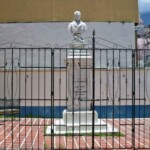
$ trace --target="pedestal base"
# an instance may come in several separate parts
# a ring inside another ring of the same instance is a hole
[[[63,112],[63,118],[61,119],[55,119],[53,127],[53,130],[49,125],[46,130],[46,134],[51,134],[53,131],[53,134],[73,134],[88,133],[92,133],[92,127],[93,129],[92,120],[92,115],[93,117],[92,111],[85,111],[67,112],[65,109]],[[108,133],[117,132],[119,131],[115,128],[114,128],[109,124],[107,124],[103,121],[99,119],[98,120],[98,115],[96,111],[94,113],[94,133]]]

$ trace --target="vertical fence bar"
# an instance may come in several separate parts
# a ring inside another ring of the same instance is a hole
[[[65,52],[66,56],[65,54],[66,59],[65,63],[66,69],[65,73],[66,77],[65,80],[66,78],[66,88],[65,86],[66,91],[65,98],[66,96],[66,101],[65,105],[67,108],[68,98],[68,91],[67,93],[68,89],[67,91],[68,85],[68,77],[69,79],[68,74],[68,62],[67,58],[68,54],[68,49],[65,49]],[[65,136],[66,144],[66,150],[68,146],[68,142],[67,138],[68,140],[67,135],[67,131]],[[67,123],[67,118],[66,120],[66,125]],[[67,130],[67,125],[66,127],[66,132]]]
[[[59,68],[58,66],[59,72],[59,84],[58,82],[59,86],[58,85],[59,90],[58,88],[59,93],[58,96],[59,94],[58,99],[59,106],[61,106],[61,49],[57,49],[59,50]],[[61,138],[63,137],[59,136],[59,146],[61,144]],[[59,125],[59,131],[61,131],[61,127]],[[59,112],[61,115],[61,111],[59,108]],[[60,120],[59,123],[60,125]],[[61,147],[59,147],[59,148],[60,148]]]
[[[92,102],[93,100],[92,107],[92,149],[94,149],[94,131],[95,127],[94,129],[95,118],[94,114],[95,108],[95,30],[93,30],[93,36],[92,40],[93,44],[93,50],[92,48],[93,52],[93,57],[92,72],[92,80],[93,84],[92,91]]]
[[[81,65],[82,67],[81,62],[81,50],[80,48],[79,61],[78,63],[79,67],[79,82],[80,80],[79,85],[79,86],[81,90],[81,70],[82,72],[81,68],[82,70]],[[79,102],[79,125],[80,125],[81,119],[80,111],[81,105]],[[79,99],[78,99],[81,103],[80,98],[81,100],[81,91],[80,89],[79,91]],[[79,148],[80,146],[80,135],[79,137]],[[81,127],[80,129],[81,126],[79,126],[79,134],[80,132],[80,131]],[[86,60],[87,60],[87,59],[86,58]],[[87,61],[86,62],[87,64]],[[86,85],[87,85],[87,84],[86,83]],[[87,103],[86,102],[86,104],[87,104]],[[86,118],[87,118],[87,117],[86,116]],[[87,126],[86,125],[86,127],[87,127]]]
[[[11,81],[11,114],[13,115],[13,82],[14,76],[13,78],[13,73],[14,69],[13,71],[14,59],[13,61],[14,55],[14,50],[12,47],[12,58],[11,63],[12,67],[11,65],[11,72],[12,70],[11,74],[12,72]],[[11,122],[12,126],[10,127],[12,127],[11,131],[12,129],[11,141],[12,145],[12,149],[13,149],[13,145],[14,147],[13,142],[13,133],[14,135],[13,128],[14,130],[13,123],[13,117],[12,115],[11,118]]]
[[[53,123],[54,119],[54,49],[51,49],[51,149],[54,149],[54,121]]]
[[[88,82],[88,75],[87,77],[88,70],[87,69],[89,68],[86,68],[86,86],[86,91],[88,91],[88,86],[87,88]],[[87,67],[88,64],[87,59],[87,48],[86,50],[86,67]],[[87,124],[88,117],[87,112],[86,114],[86,122]],[[88,93],[86,93],[86,99],[90,98],[88,97]],[[87,111],[87,107],[88,105],[86,101],[86,103],[86,111]],[[86,142],[87,140],[87,131],[86,133]],[[87,130],[87,125],[86,127],[86,132]]]
[[[33,103],[34,105],[33,100],[33,49],[31,49],[31,107],[32,109],[33,107]],[[33,121],[33,112],[31,108],[31,116],[32,117],[31,120],[31,141],[33,141],[33,140],[32,131],[33,133],[32,129],[33,123],[32,125]],[[33,148],[33,147],[32,146],[32,148]]]
[[[72,59],[73,63],[72,71],[73,75],[72,86],[72,91],[73,97],[72,95],[72,100],[73,104],[72,102],[73,106],[73,127],[72,140],[72,149],[74,149],[74,121],[75,123],[74,116],[74,111],[75,109],[74,105],[75,103],[74,102],[75,96],[74,91],[75,93],[74,89],[74,85],[76,81],[75,80],[75,73],[74,75],[75,71],[75,49],[73,49],[73,61]]]
[[[21,101],[21,93],[20,95],[21,91],[21,68],[20,70],[21,66],[21,49],[19,49],[19,60],[18,65],[19,63],[18,67],[19,65],[19,94],[18,92],[19,97],[19,134],[20,132],[21,128],[20,123],[21,113],[20,115]],[[19,148],[21,141],[21,140],[20,136],[21,138],[20,133],[19,136],[19,146],[18,146]]]
[[[132,148],[135,149],[135,50],[132,50]]]
[[[145,91],[146,93],[145,83],[146,85],[145,80],[146,82],[145,77],[146,73],[145,72],[145,68],[146,70],[145,65],[145,49],[144,52],[144,88],[143,86],[144,92],[144,111],[143,109],[144,113],[144,117],[143,115],[144,119],[144,123],[143,121],[144,125],[143,128],[144,134],[143,132],[144,136],[143,141],[144,146],[146,142],[145,141],[146,136],[144,135],[146,134],[145,131],[145,123],[146,125],[145,119],[145,115],[146,111],[145,113],[145,108],[146,104],[145,106],[146,102],[146,98]]]
[[[38,47],[38,128],[39,126],[39,116],[40,118],[39,113],[39,109],[40,105],[39,107],[40,101],[40,50]],[[40,139],[39,132],[38,134],[38,148],[39,150],[39,145]]]
[[[139,112],[139,118],[138,118],[138,140],[139,142],[138,142],[138,146],[140,148],[140,141],[142,140],[140,139],[140,127],[141,125],[140,125],[140,121],[141,119],[140,119],[140,115],[141,113],[140,112],[141,110],[140,110],[140,107],[141,107],[141,101],[140,100],[141,98],[140,90],[141,90],[141,77],[140,76],[141,76],[141,63],[139,62],[139,64],[138,64],[138,70],[137,70],[137,74],[140,74],[138,75],[138,84],[139,86],[138,89],[139,91],[138,91],[138,96],[137,96],[140,99],[138,100],[138,105],[140,106],[138,107],[138,112]],[[139,49],[139,53],[141,55],[141,52],[144,51]],[[137,80],[135,79],[135,80]],[[137,81],[136,82],[137,82]]]
[[[127,56],[127,52],[128,52],[126,48],[125,53],[126,61],[125,59],[126,63],[125,74],[126,78],[125,81],[126,79],[125,84],[126,82],[125,87],[126,85],[125,90],[125,108],[126,118],[125,116],[126,120],[125,118],[125,123],[128,124],[128,118],[127,120],[128,116],[128,109],[127,111],[128,103],[127,97],[128,91],[127,93],[128,85],[128,78],[127,65],[127,59],[128,61]],[[125,135],[129,134],[128,133],[127,134],[128,130],[126,125],[125,128]],[[125,147],[127,144],[127,136],[125,139]]]
[[[113,100],[112,98],[113,102],[112,101],[113,105],[112,116],[112,122],[113,120],[112,124],[113,123],[112,127],[113,125],[113,133],[114,133],[114,109],[115,101],[115,97],[114,93],[115,85],[114,86],[115,82],[114,80],[115,76],[114,75],[115,71],[114,68],[115,70],[114,66],[115,68],[114,64],[115,66],[114,62],[115,64],[114,52],[114,48],[113,51],[113,81],[112,85],[113,83],[112,89],[113,87],[112,91],[113,89]],[[114,149],[114,134],[113,134],[112,139],[112,146]]]
[[[45,88],[46,84],[46,69],[45,71],[46,67],[46,50],[48,50],[44,48],[44,57],[43,55],[44,59],[44,80],[43,78],[44,82],[43,85],[44,83],[44,94],[43,92],[44,96],[43,94],[44,98],[44,132],[46,132],[45,129],[46,131],[46,112],[45,114],[46,110],[46,107],[45,109],[46,103],[46,86]],[[44,141],[43,146],[44,144],[44,148],[45,150],[46,142],[46,138],[44,135]],[[44,133],[44,134],[45,134],[46,133]]]
[[[25,49],[25,134],[24,139],[26,137],[27,131],[27,123],[26,125],[27,119],[27,67],[26,69],[27,65],[27,49]],[[26,148],[26,139],[25,141],[25,150]],[[21,147],[20,146],[20,148],[21,148]]]
[[[101,102],[102,97],[102,56],[101,58],[102,54],[102,49],[99,49],[100,57],[100,77],[99,75],[100,79],[100,92],[99,90],[100,94],[100,103],[99,101],[100,109],[100,114],[102,110],[101,111],[102,101]],[[100,148],[101,148],[102,142],[101,141],[102,141],[100,137]],[[101,131],[101,126],[100,127],[99,131],[100,129],[100,136],[102,132]],[[101,120],[101,115],[100,118]],[[100,124],[101,125],[101,122]]]
[[[108,105],[109,99],[108,94],[109,86],[108,88],[109,84],[109,73],[108,75],[109,71],[109,66],[108,55],[108,51],[106,48],[106,57],[107,63],[106,61],[107,65],[106,76],[106,96],[108,100],[106,102],[106,125],[108,122]],[[108,142],[108,136],[106,136],[106,142],[105,140],[106,146],[106,150],[108,146],[107,140]],[[108,130],[108,129],[107,127],[106,130],[106,134]]]
[[[121,90],[122,92],[121,85],[121,68],[120,70],[121,66],[120,60],[121,52],[121,48],[119,51],[119,60],[118,64],[119,68],[119,105],[118,103],[119,107],[119,134],[121,131],[120,132],[121,129],[120,124],[121,120],[120,122],[121,116]],[[119,149],[120,147],[120,141],[121,141],[119,136]]]
[[[5,114],[6,100],[6,90],[5,92],[6,88],[6,76],[5,78],[6,74],[6,68],[7,64],[6,59],[6,49],[4,49],[4,122],[5,122]],[[6,129],[5,131],[6,127],[6,124],[4,123],[4,140],[5,138],[6,136]],[[4,141],[4,150],[6,147],[6,141],[5,139]]]

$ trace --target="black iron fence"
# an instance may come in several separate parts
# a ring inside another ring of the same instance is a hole
[[[1,48],[0,51],[0,149],[150,149],[150,80],[149,57],[149,50],[123,49],[100,49],[95,46],[95,39],[93,36],[93,47],[81,49],[61,48]]]

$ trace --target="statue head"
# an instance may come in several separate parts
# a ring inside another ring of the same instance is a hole
[[[81,17],[81,12],[79,11],[75,11],[74,13],[74,17],[76,21],[79,21]]]

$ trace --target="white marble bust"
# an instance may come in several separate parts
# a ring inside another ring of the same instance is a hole
[[[78,42],[83,43],[84,41],[82,37],[82,35],[87,29],[87,27],[85,23],[80,20],[81,18],[81,12],[79,11],[75,11],[74,14],[74,21],[73,21],[68,25],[68,29],[73,35],[75,43],[76,42]]]

